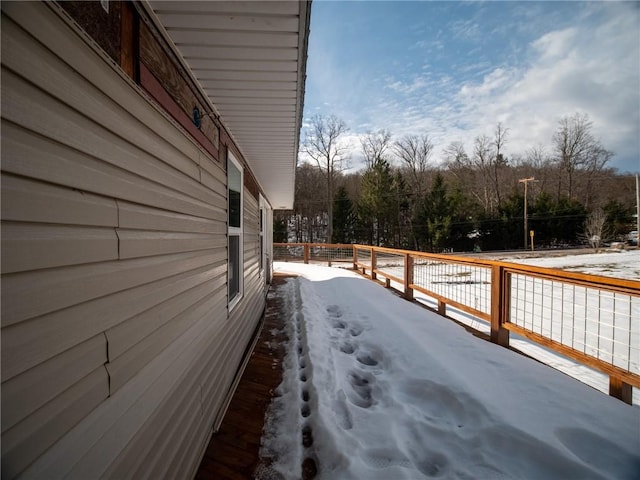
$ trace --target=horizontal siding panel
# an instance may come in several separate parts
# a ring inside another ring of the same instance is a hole
[[[181,475],[187,478],[194,478],[202,458],[203,451],[207,444],[212,430],[211,425],[203,423],[202,417],[198,418],[194,417],[191,424],[182,430],[186,433],[186,440],[181,449],[181,461],[180,456],[176,456],[166,471],[167,478],[179,478]]]
[[[30,416],[3,434],[2,439],[2,474],[10,479],[22,471],[32,462],[97,406],[109,396],[107,371],[102,366],[97,369]]]
[[[183,194],[94,158],[53,141],[44,138],[7,121],[2,118],[2,170],[12,173],[70,187],[83,191],[126,200],[136,203],[150,205],[172,211],[208,218],[216,218],[219,214],[219,210],[209,204]]]
[[[226,260],[226,251],[220,249],[195,252],[191,252],[148,258],[60,268],[37,272],[28,272],[4,275],[2,281],[3,294],[1,323],[5,326],[84,302],[168,277],[187,271]]]
[[[225,365],[227,366],[224,371],[221,383],[225,385],[231,385],[243,359],[243,355],[254,331],[260,319],[260,315],[263,310],[264,302],[261,303],[259,297],[254,295],[251,297],[247,297],[241,308],[236,309],[233,313],[234,317],[229,321],[234,323],[235,332],[229,341],[229,352],[224,358]],[[216,414],[216,419],[214,423],[214,428],[218,427],[222,420],[221,415],[225,413],[219,410]],[[233,393],[228,390],[223,398],[224,402],[229,401]],[[205,405],[205,418],[209,415]]]
[[[8,222],[2,222],[2,237],[1,241],[2,251],[2,273],[9,273],[78,264],[114,260],[118,258],[118,238],[113,228],[103,228]]]
[[[186,430],[188,435],[193,435],[196,429],[190,429],[190,423],[195,420],[197,424],[202,421],[199,389],[195,386],[187,388],[181,384],[145,425],[132,441],[133,447],[128,451],[104,473],[103,478],[193,478],[187,476],[185,471],[176,476],[170,476],[166,470],[161,471],[159,475],[149,472],[150,465],[154,465],[162,459],[170,458],[182,441],[178,436]]]
[[[218,178],[215,177],[205,170],[203,169],[201,172],[201,181],[203,185],[214,191],[219,193],[222,197],[226,204],[226,183],[221,182]]]
[[[108,349],[109,361],[113,361],[146,337],[192,305],[201,300],[206,296],[217,292],[226,284],[224,276],[220,274],[226,270],[224,266],[204,272],[197,277],[203,282],[187,290],[179,289],[178,294],[135,316],[119,324],[105,332],[108,342]],[[225,310],[226,304],[223,299],[221,309]]]
[[[37,133],[78,151],[165,185],[173,185],[177,188],[190,181],[195,183],[199,181],[199,168],[195,163],[191,163],[193,169],[187,174],[161,162],[148,153],[111,132],[40,90],[28,84],[7,69],[2,69],[3,85],[2,110],[9,112],[4,118],[26,129]],[[207,190],[203,188],[200,192],[196,189],[188,190],[190,194],[199,193],[205,197]],[[138,131],[134,125],[129,125],[129,130]],[[80,136],[71,134],[79,131],[84,133]]]
[[[49,92],[63,103],[83,113],[85,120],[84,124],[80,123],[83,133],[76,141],[79,148],[89,148],[92,139],[87,130],[91,119],[98,121],[107,129],[131,144],[136,145],[152,155],[195,179],[199,178],[197,163],[189,158],[199,159],[199,149],[185,138],[179,139],[174,133],[170,134],[178,144],[177,148],[156,132],[164,126],[164,130],[176,130],[161,114],[157,113],[151,123],[141,123],[127,111],[142,100],[137,93],[131,89],[121,89],[130,95],[132,103],[119,105],[93,85],[85,81],[50,51],[10,21],[4,21],[2,25],[3,57],[2,64],[40,88]],[[42,101],[41,107],[45,110],[47,101],[42,93],[35,96],[34,88],[29,96],[35,104],[21,110],[10,109],[16,113],[25,112],[34,122],[39,116],[39,111],[30,110]],[[48,132],[58,132],[66,127],[64,123],[57,125],[53,121]],[[7,75],[6,69],[3,73],[3,98],[5,94],[4,82],[8,78],[11,85],[11,75]],[[121,83],[116,73],[112,71],[108,74],[114,81]],[[102,150],[99,142],[94,148]],[[20,120],[28,121],[24,114]],[[42,113],[53,115],[52,111]],[[153,130],[146,125],[153,125]]]
[[[242,322],[230,321],[229,326],[221,337],[211,339],[208,351],[202,362],[203,367],[199,370],[198,375],[202,390],[202,398],[206,399],[203,404],[203,420],[208,425],[213,425],[216,417],[220,414],[220,410],[229,390],[234,375],[240,363],[233,360],[233,354],[239,348],[236,340],[242,330],[247,327]],[[215,369],[205,368],[206,365],[219,365],[224,367]]]
[[[2,400],[2,432],[8,429],[79,381],[93,371],[107,363],[107,343],[104,335],[100,334],[86,341],[81,343],[41,364],[3,383],[1,388]]]
[[[147,475],[151,478],[188,478],[185,471],[175,470],[179,465],[178,461],[189,447],[191,442],[202,423],[202,411],[200,407],[200,390],[195,384],[191,389],[185,390],[180,396],[185,398],[176,399],[176,403],[185,406],[176,410],[175,403],[167,410],[172,413],[164,423],[165,428],[161,431],[155,446],[151,451],[152,454],[145,464],[142,464],[134,476],[140,478]],[[150,464],[153,468],[149,469]]]
[[[209,389],[202,391],[202,398],[206,399],[201,408],[209,410],[209,420],[205,417],[198,421],[192,418],[193,426],[181,425],[180,430],[184,435],[184,443],[175,442],[166,452],[150,447],[153,440],[164,436],[151,421],[139,433],[134,441],[135,445],[132,449],[138,455],[127,455],[105,473],[105,477],[117,477],[129,474],[137,467],[142,469],[137,473],[141,474],[150,465],[155,465],[159,459],[163,459],[162,464],[158,466],[165,476],[171,477],[170,471],[163,468],[175,468],[177,458],[190,454],[199,454],[200,450],[191,440],[198,434],[204,441],[210,431],[213,417],[220,407],[229,387],[254,328],[247,329],[247,319],[242,314],[239,321],[225,323],[225,329],[218,334],[208,334],[202,338],[207,342],[203,345],[201,354],[192,366],[189,377],[185,377],[173,397],[168,399],[162,409],[158,411],[158,422],[163,423],[169,420],[161,420],[180,410],[180,406],[191,397],[191,383],[195,381],[199,384],[204,380]],[[256,311],[260,299],[254,295],[252,311]],[[210,365],[225,367],[210,369]],[[184,471],[178,469],[180,476],[185,475]],[[238,337],[243,335],[244,339],[237,341]]]
[[[256,216],[259,209],[258,201],[249,190],[246,186],[244,189],[245,195],[245,212],[251,216]]]
[[[193,385],[201,385],[201,379],[206,375],[215,378],[210,384],[212,396],[198,389],[199,398],[206,399],[202,405],[197,408],[200,413],[204,408],[218,410],[230,386],[230,379],[238,367],[228,360],[233,346],[232,338],[236,337],[243,325],[226,323],[224,330],[211,329],[203,338],[199,354],[189,371],[189,375],[185,376],[170,398],[168,398],[156,415],[155,421],[162,426],[173,413],[180,410],[179,406],[191,398]],[[157,431],[159,427],[150,421],[137,435],[133,451],[138,452],[139,456],[135,457],[128,455],[104,477],[117,477],[130,475],[134,471],[133,477],[143,476],[145,470],[161,458],[172,466],[178,444],[168,445],[169,451],[164,452],[150,447],[152,440],[159,438],[162,434]],[[203,417],[195,424],[204,430],[202,438],[207,437],[213,422]],[[187,441],[197,435],[197,428],[181,424],[180,431],[187,434]],[[168,478],[187,477],[187,472],[182,471],[176,476],[171,476],[168,470],[159,476]],[[188,443],[180,445],[181,452],[187,449]],[[227,371],[227,380],[222,379]],[[195,454],[199,454],[201,450],[197,448]],[[210,368],[214,364],[218,368]],[[152,474],[149,478],[157,478]]]
[[[202,406],[200,402],[203,398],[205,403],[209,407],[211,397],[201,397],[200,380],[204,371],[219,378],[227,352],[224,347],[228,344],[227,340],[233,330],[225,327],[226,314],[212,317],[210,327],[202,334],[191,365],[188,370],[189,374],[182,377],[180,383],[176,385],[170,397],[167,397],[160,407],[138,432],[130,444],[130,449],[115,462],[109,468],[104,474],[103,478],[143,477],[156,478],[137,471],[149,466],[158,451],[154,446],[154,442],[164,437],[160,429],[166,429],[172,415],[183,410],[183,402],[193,400],[194,394],[198,400],[197,411],[202,412]],[[213,386],[223,395],[229,387],[218,382]],[[211,432],[211,423],[204,419],[198,424]],[[187,478],[186,472],[182,472],[178,477]],[[162,474],[163,478],[177,478]],[[194,431],[190,430],[188,435],[194,435]],[[213,364],[218,368],[210,368]],[[187,428],[182,423],[181,428]]]
[[[211,190],[200,184],[200,168],[192,161],[193,171],[188,175],[161,161],[138,147],[136,143],[130,143],[39,90],[4,68],[2,72],[3,91],[2,102],[3,116],[6,120],[73,149],[140,176],[187,194],[206,203],[214,203],[215,194]],[[138,131],[134,125],[128,125],[129,130]],[[74,135],[70,132],[82,131],[83,135]]]
[[[74,225],[101,226],[110,226],[114,227],[118,225],[118,212],[115,200],[86,193],[68,188],[64,188],[11,175],[2,174],[1,179],[2,205],[1,211],[2,219],[7,221],[41,222]]]
[[[262,282],[259,276],[259,264],[255,263],[248,268],[246,278],[258,284],[261,284]],[[252,288],[256,288],[256,291],[258,288],[256,284],[256,286],[252,285],[251,286]],[[248,286],[249,288],[248,282],[246,284],[248,289]]]
[[[175,340],[183,334],[194,324],[202,318],[210,318],[213,311],[219,311],[225,297],[225,292],[218,292],[207,297],[192,305],[186,310],[163,325],[126,352],[105,365],[110,375],[110,387],[111,395],[115,392]]]
[[[3,328],[1,340],[2,378],[8,379],[32,367],[113,326],[160,303],[168,297],[203,282],[203,277],[216,275],[206,271],[213,268],[218,260],[210,255],[202,255],[194,258],[175,259],[177,265],[167,264],[164,269],[147,268],[135,273],[144,277],[145,270],[149,279],[154,279],[154,273],[158,276],[157,281],[144,284],[135,288],[125,288],[114,295],[102,297],[90,302],[83,302],[65,309],[24,322]],[[96,282],[96,289],[100,284],[123,283],[121,271],[116,270],[113,275],[94,278],[74,278],[77,282],[67,282],[68,287],[52,293],[51,301],[56,300],[55,293],[60,296],[64,293],[69,297],[82,288],[83,283]],[[11,298],[6,286],[7,280],[3,280],[3,298]],[[208,265],[204,269],[194,272],[189,271],[204,265]],[[55,289],[53,287],[43,290],[48,293]],[[33,297],[40,300],[45,293]],[[40,279],[31,275],[24,275],[28,278]]]
[[[120,228],[177,232],[213,233],[226,234],[226,208],[225,199],[222,198],[218,216],[214,219],[203,218],[152,208],[123,201],[118,201],[119,223]]]
[[[118,229],[118,236],[120,240],[120,258],[124,259],[176,253],[210,249],[213,248],[223,248],[226,244],[226,236],[222,234],[215,235],[211,234],[165,232],[130,230],[126,230]]]
[[[208,172],[216,181],[216,188],[211,189],[221,195],[226,196],[226,172],[221,163],[211,159],[211,157],[201,152],[199,164],[202,170]]]
[[[117,392],[87,421],[87,425],[80,431],[74,431],[43,456],[41,460],[29,470],[30,478],[54,477],[65,477],[83,479],[100,477],[122,452],[123,445],[127,445],[131,448],[130,442],[147,421],[152,421],[154,413],[176,389],[195,361],[200,358],[202,341],[213,328],[210,319],[201,318],[192,328],[173,343],[138,375],[136,382],[129,382]],[[72,466],[64,462],[64,456],[71,454],[79,460]],[[147,440],[153,442],[156,438]]]

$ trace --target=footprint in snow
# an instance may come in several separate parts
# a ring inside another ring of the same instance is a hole
[[[354,337],[360,336],[364,330],[363,327],[357,324],[353,324],[349,329],[349,334]]]
[[[358,348],[356,359],[362,366],[369,367],[378,367],[378,369],[384,369],[384,363],[385,357],[381,349],[374,345],[361,344]]]
[[[346,393],[348,399],[352,404],[365,409],[370,407],[374,404],[373,393],[373,386],[375,379],[371,374],[364,372],[350,371],[347,376],[351,388]]]
[[[352,429],[353,425],[352,417],[348,407],[346,403],[346,395],[342,389],[337,392],[336,397],[333,403],[333,410],[335,414],[336,420],[339,426],[344,429],[348,430]]]
[[[347,340],[347,341],[342,342],[339,347],[340,351],[346,354],[350,355],[354,353],[356,349],[355,345],[351,342]]]
[[[386,469],[395,466],[399,466],[409,468],[412,466],[412,462],[405,456],[402,453],[388,449],[372,449],[365,452],[360,456],[369,467],[376,469]]]
[[[378,361],[372,356],[368,354],[364,353],[357,355],[356,360],[363,365],[368,366],[374,366],[378,365]]]
[[[339,330],[343,330],[346,328],[346,324],[343,321],[337,320],[333,322],[333,328]]]

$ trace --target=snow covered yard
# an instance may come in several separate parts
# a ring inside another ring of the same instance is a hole
[[[556,268],[569,271],[634,280],[640,280],[640,249],[627,251],[613,250],[597,253],[587,253],[576,255],[559,255],[541,257],[529,254],[518,256],[505,257],[498,255],[491,258],[512,262],[551,268]]]
[[[320,478],[334,479],[501,478],[638,478],[640,474],[640,408],[624,404],[535,361],[475,337],[456,324],[403,299],[348,270],[291,263],[275,263],[275,270],[299,274],[271,295],[280,295],[288,304],[290,346],[285,363],[284,380],[270,410],[263,447],[265,453],[279,457],[274,467],[286,478],[302,478],[301,465],[314,463]]]

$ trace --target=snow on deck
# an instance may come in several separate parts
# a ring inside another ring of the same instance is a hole
[[[285,363],[284,379],[270,412],[263,442],[263,451],[280,457],[275,467],[287,478],[300,478],[303,460],[314,459],[320,478],[332,479],[503,478],[637,478],[640,474],[640,408],[613,399],[549,367],[468,334],[462,327],[403,299],[348,270],[310,265],[275,263],[275,270],[295,273],[301,276],[290,280],[276,293],[288,298],[292,342]]]

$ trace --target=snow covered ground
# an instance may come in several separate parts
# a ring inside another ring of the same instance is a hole
[[[493,259],[539,266],[541,267],[554,268],[570,271],[625,279],[640,280],[640,249],[626,251],[611,250],[600,253],[588,253],[576,255],[560,255],[542,257],[525,254],[516,257],[496,255]]]
[[[290,263],[275,263],[275,270],[299,274],[273,293],[288,303],[290,345],[285,364],[284,380],[269,412],[262,453],[280,458],[274,467],[285,478],[300,479],[303,460],[314,459],[320,479],[517,478],[638,478],[640,474],[640,408],[620,402],[531,359],[472,336],[456,324],[401,298],[392,292],[345,269]]]

